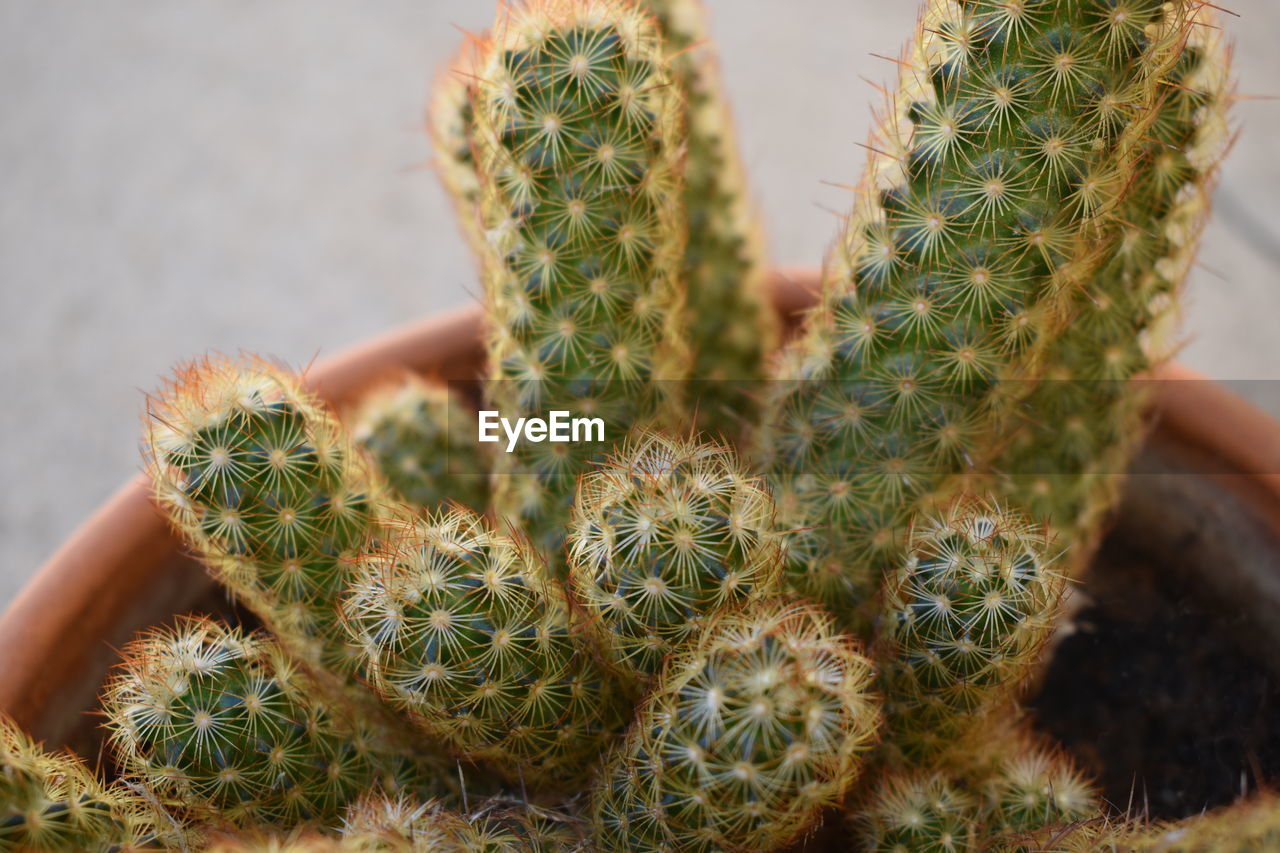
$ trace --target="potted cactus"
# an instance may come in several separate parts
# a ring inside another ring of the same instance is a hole
[[[501,8],[491,33],[469,42],[432,102],[431,142],[484,278],[484,312],[438,322],[303,378],[268,360],[209,358],[184,365],[148,399],[147,474],[108,515],[142,519],[97,565],[120,568],[115,592],[153,626],[124,643],[101,697],[111,781],[4,722],[0,846],[22,849],[653,850],[1262,850],[1280,846],[1280,804],[1267,794],[1181,821],[1156,820],[1100,791],[1078,760],[1034,727],[1022,703],[1036,683],[1051,696],[1070,603],[1119,500],[1120,478],[1147,436],[1152,401],[1194,424],[1194,408],[1135,380],[1165,370],[1179,294],[1228,140],[1229,57],[1212,7],[1194,0],[929,0],[871,145],[867,173],[802,317],[775,314],[723,98],[694,0],[533,0]],[[16,652],[5,707],[30,726],[69,733],[57,707],[100,685],[35,678]],[[207,597],[155,530],[166,522],[231,602]],[[0,633],[32,628],[39,588],[15,604]],[[391,363],[430,368],[436,379],[370,377]],[[1238,570],[1236,588],[1265,588],[1274,578]],[[93,652],[58,664],[63,672],[94,671]],[[1238,518],[1238,543],[1275,541]],[[602,428],[557,436],[560,415]],[[795,285],[773,294],[785,309],[807,300]],[[471,377],[484,364],[480,393],[438,379]],[[1179,500],[1166,494],[1157,510],[1177,520]]]

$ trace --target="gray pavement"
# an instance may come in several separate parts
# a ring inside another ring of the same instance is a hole
[[[211,350],[264,352],[300,364],[414,317],[472,300],[478,285],[445,199],[427,167],[421,113],[429,81],[460,39],[458,29],[482,30],[493,12],[491,0],[168,0],[0,0],[0,400],[0,604],[8,600],[65,536],[139,466],[136,445],[141,397],[175,361]],[[782,264],[817,264],[847,197],[833,185],[857,181],[874,92],[860,77],[887,82],[894,69],[871,52],[895,55],[915,16],[915,4],[904,0],[709,0],[757,198],[766,211],[773,257]],[[1280,103],[1247,99],[1236,112],[1243,134],[1224,176],[1219,208],[1191,286],[1184,361],[1218,378],[1280,379],[1280,159],[1274,155]],[[1246,95],[1280,95],[1280,7],[1272,0],[1234,0],[1239,79]]]

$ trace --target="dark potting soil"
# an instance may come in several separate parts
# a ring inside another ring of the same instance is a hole
[[[1037,727],[1061,741],[1095,777],[1108,801],[1119,811],[1174,819],[1230,802],[1265,783],[1280,783],[1280,678],[1249,648],[1249,626],[1189,577],[1165,567],[1159,571],[1120,543],[1105,543],[1085,586],[1087,604],[1073,617],[1074,631],[1059,644],[1041,687],[1028,704],[1037,717]]]

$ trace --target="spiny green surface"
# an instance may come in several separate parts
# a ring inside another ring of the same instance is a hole
[[[687,370],[679,338],[683,302],[677,278],[685,237],[678,156],[682,145],[679,95],[669,79],[653,19],[616,0],[543,0],[501,9],[491,40],[482,46],[473,104],[483,227],[489,239],[483,272],[489,317],[490,397],[507,418],[560,410],[605,420],[607,442],[619,438],[608,431],[652,420]],[[606,447],[589,443],[522,442],[513,454],[500,454],[494,503],[499,518],[523,525],[536,544],[555,555],[563,542],[577,474]]]
[[[1071,323],[1044,353],[1045,379],[1028,398],[1023,419],[1005,451],[992,464],[1003,475],[1002,492],[1010,500],[1051,522],[1071,551],[1069,574],[1078,575],[1090,557],[1104,514],[1113,505],[1125,470],[1145,433],[1146,387],[1133,379],[1166,359],[1171,353],[1170,326],[1176,319],[1178,298],[1207,216],[1218,167],[1230,140],[1227,115],[1230,87],[1227,52],[1216,13],[1208,7],[1198,10],[1185,54],[1169,75],[1159,112],[1142,147],[1142,158],[1110,238],[1119,248],[1073,301]]]
[[[873,853],[962,853],[977,849],[979,814],[978,800],[970,793],[940,773],[905,773],[881,777],[867,802],[850,811],[850,824],[862,844],[858,849]]]
[[[1003,757],[996,761],[989,774],[979,787],[982,795],[988,837],[1030,832],[1047,825],[1065,824],[1101,816],[1099,795],[1065,754],[1030,737],[1022,737],[1009,746],[1002,748]],[[993,753],[998,745],[991,743]]]
[[[563,812],[499,800],[486,801],[464,813],[450,810],[435,802],[421,803],[404,798],[392,799],[375,795],[360,801],[347,812],[342,832],[344,843],[364,851],[414,851],[418,853],[450,853],[565,853],[583,849],[584,831],[581,821]]]
[[[8,718],[0,714],[0,851],[91,851],[95,853],[161,847],[176,837],[180,829],[141,797],[121,785],[104,786],[73,754],[48,752],[37,745]]]
[[[914,521],[901,565],[886,580],[875,655],[888,716],[890,757],[915,766],[930,767],[976,732],[991,712],[1002,709],[1028,675],[1053,626],[1063,580],[1049,568],[1049,546],[1045,532],[1016,513],[976,500],[957,500],[941,514],[920,516]]]
[[[1186,35],[1188,1],[1164,6],[1155,0],[930,0],[884,122],[872,142],[868,174],[826,270],[822,302],[779,362],[760,449],[786,519],[815,531],[788,562],[796,589],[826,601],[855,625],[917,502],[949,475],[982,463],[1021,387],[1039,371],[1037,355],[1064,323],[1063,303],[1109,256],[1099,238],[1129,186],[1139,141],[1152,120],[1163,77]]]
[[[240,361],[211,359],[179,367],[173,380],[149,401],[148,458],[156,499],[217,580],[243,601],[292,652],[314,666],[346,675],[352,671],[353,653],[343,642],[335,605],[350,575],[350,565],[368,539],[383,489],[332,414],[290,374],[265,362],[247,358]]]
[[[195,820],[213,825],[290,827],[300,824],[331,826],[345,806],[376,784],[390,790],[410,789],[430,796],[450,793],[456,785],[452,773],[383,739],[362,720],[322,703],[315,685],[273,640],[200,618],[184,618],[172,629],[155,629],[125,646],[124,661],[102,697],[115,755],[123,769],[162,799],[188,811]]]
[[[396,496],[416,508],[433,510],[448,501],[470,507],[485,507],[488,503],[488,479],[493,460],[476,438],[476,415],[459,400],[446,385],[410,377],[396,385],[379,390],[366,398],[353,418],[352,431],[356,443],[368,453]]]
[[[765,289],[766,266],[759,217],[750,202],[726,94],[720,79],[719,64],[707,32],[706,13],[701,0],[647,0],[645,4],[659,20],[674,79],[686,100],[688,134],[684,197],[688,227],[683,273],[686,286],[690,344],[695,354],[691,375],[693,382],[690,405],[696,405],[699,428],[735,440],[755,420],[760,382],[764,377],[764,358],[775,346],[779,332]]]
[[[457,509],[386,530],[376,553],[362,562],[359,575],[344,602],[344,626],[361,650],[365,675],[388,703],[406,712],[423,730],[466,757],[491,761],[517,781],[550,785],[579,779],[621,723],[618,686],[606,680],[589,651],[580,647],[571,633],[567,602],[533,548],[493,532],[482,519],[467,510]]]
[[[751,476],[728,447],[642,431],[585,475],[580,483],[568,542],[571,589],[584,614],[586,624],[614,667],[637,686],[650,683],[667,656],[703,629],[708,619],[725,609],[781,593],[781,535],[776,531],[774,503],[761,478]]]
[[[723,616],[706,631],[695,646],[675,655],[641,708],[624,744],[612,755],[591,796],[590,811],[596,845],[602,850],[699,850],[778,849],[810,827],[823,807],[836,803],[857,777],[863,752],[872,745],[879,722],[878,704],[870,690],[871,668],[818,607],[774,603]]]

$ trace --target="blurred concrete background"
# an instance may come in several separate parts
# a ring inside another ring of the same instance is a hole
[[[141,397],[175,361],[211,350],[263,352],[302,364],[404,321],[473,299],[478,285],[445,199],[428,167],[420,116],[431,77],[447,62],[463,30],[480,31],[493,14],[490,0],[169,0],[0,0],[0,468],[0,604],[5,604],[65,536],[139,466],[136,445]],[[829,185],[857,181],[874,92],[861,78],[890,81],[894,69],[870,52],[895,55],[914,19],[916,3],[878,0],[793,0],[709,0],[756,197],[767,212],[772,255],[781,264],[817,264],[847,195]],[[1217,209],[1192,286],[1184,362],[1220,379],[1280,379],[1280,158],[1275,156],[1280,104],[1255,98],[1241,103],[1236,115],[1244,133],[1225,172]],[[1280,95],[1280,7],[1272,0],[1232,0],[1241,93]]]

